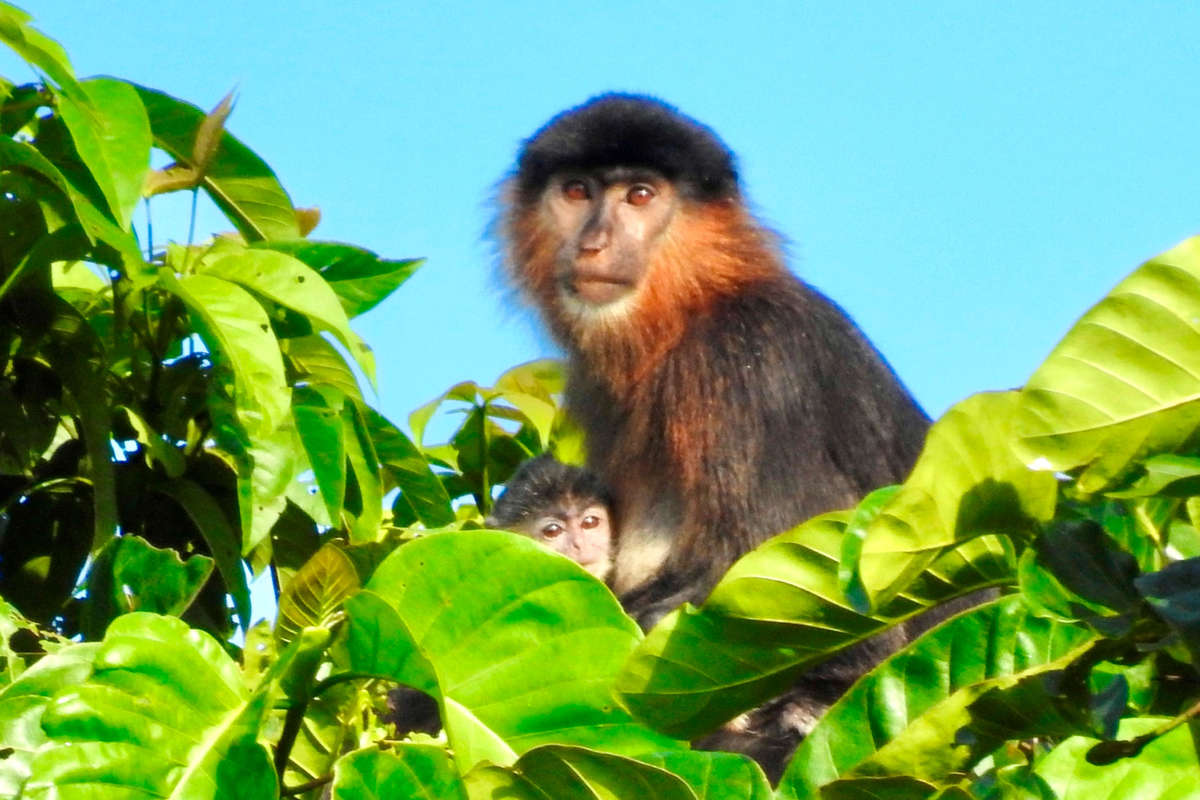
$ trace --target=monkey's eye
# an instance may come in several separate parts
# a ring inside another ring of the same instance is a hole
[[[563,194],[568,200],[577,201],[584,201],[590,199],[591,195],[590,191],[586,183],[581,180],[572,180],[563,184],[562,190]]]
[[[585,529],[589,529],[597,527],[601,521],[597,515],[591,514],[587,514],[581,520],[581,527]]]
[[[643,184],[639,184],[632,187],[628,192],[626,196],[626,202],[635,206],[643,206],[650,202],[656,195],[655,190],[650,186]]]
[[[559,536],[566,530],[559,522],[551,522],[544,525],[541,529],[541,534],[544,538],[549,539],[557,538]]]

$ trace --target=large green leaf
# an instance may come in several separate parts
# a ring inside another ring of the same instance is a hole
[[[121,614],[133,611],[143,611],[175,616],[182,614],[192,602],[213,570],[214,559],[196,553],[184,560],[176,550],[156,548],[140,537],[128,535],[113,538],[95,559],[88,570],[87,579],[88,601],[82,609],[83,632],[90,638],[99,638],[110,622]]]
[[[787,689],[804,670],[908,617],[962,593],[1011,579],[1014,571],[1013,552],[995,537],[979,537],[944,555],[874,616],[855,612],[839,588],[838,563],[848,512],[821,516],[771,540],[742,558],[729,570],[700,610],[688,606],[665,617],[652,631],[624,667],[615,687],[634,714],[665,733],[685,738],[694,738]]]
[[[1090,492],[1105,488],[1126,475],[1137,459],[1149,454],[1174,451],[1190,439],[1200,423],[1200,329],[1200,238],[1192,238],[1143,264],[1079,320],[1025,385],[1015,426],[1024,458],[1061,471],[1087,466],[1080,478],[1080,487]]]
[[[550,745],[537,748],[527,753],[510,769],[484,767],[467,774],[466,785],[470,800],[629,800],[696,800],[697,796],[684,780],[662,769],[624,757],[577,747]]]
[[[374,672],[380,662],[395,661],[392,678],[437,696],[457,764],[464,770],[483,759],[505,764],[532,747],[550,742],[592,745],[623,753],[640,753],[672,748],[672,742],[635,724],[613,700],[609,684],[641,635],[606,587],[568,559],[546,551],[525,537],[495,532],[456,532],[427,536],[400,547],[377,568],[366,588],[348,603],[353,669]],[[391,606],[391,619],[378,608],[380,596]]]
[[[420,798],[424,800],[466,800],[465,788],[445,750],[431,745],[404,744],[387,753],[375,747],[351,753],[339,759],[335,766],[332,793],[333,800],[391,800],[395,798]]]
[[[689,786],[699,800],[769,800],[773,797],[770,785],[758,764],[746,756],[733,753],[679,750],[640,756],[638,760],[662,768],[683,779]]]
[[[362,396],[357,377],[339,351],[328,341],[319,334],[282,339],[280,343],[282,351],[287,357],[293,370],[297,373],[297,380],[318,389],[333,388],[346,397],[362,401]]]
[[[94,643],[69,646],[60,652],[46,655],[12,683],[0,689],[0,749],[11,750],[0,761],[0,797],[16,797],[30,770],[30,763],[36,753],[48,740],[41,726],[42,716],[56,692],[83,682],[91,673],[93,660],[99,645]]]
[[[244,144],[227,132],[222,132],[216,152],[206,168],[201,185],[249,243],[264,240],[298,238],[300,234],[295,210],[287,194],[268,165]],[[135,86],[147,111],[155,143],[179,162],[190,163],[195,138],[206,117],[206,113],[194,105],[145,87]]]
[[[238,284],[308,317],[315,329],[331,332],[351,354],[372,384],[375,379],[375,363],[370,350],[350,328],[348,318],[333,290],[320,275],[300,261],[284,253],[263,249],[249,249],[218,257],[203,267],[200,272]]]
[[[837,701],[798,747],[780,784],[781,799],[817,797],[819,787],[848,774],[902,774],[936,779],[959,766],[967,749],[954,746],[958,729],[968,724],[967,705],[994,681],[1055,661],[1095,637],[1084,628],[1034,617],[1022,605],[1019,597],[1009,597],[974,609],[944,623],[880,664]]]
[[[149,121],[138,94],[129,84],[111,79],[100,78],[87,81],[82,84],[91,103],[78,103],[68,94],[59,93],[57,108],[70,133],[77,152],[105,198],[112,216],[123,230],[130,230],[132,213],[141,196],[142,187],[149,168],[152,140]]]
[[[1143,749],[1139,755],[1102,766],[1087,763],[1086,754],[1098,741],[1084,737],[1073,737],[1063,742],[1036,765],[1036,772],[1054,789],[1057,800],[1191,800],[1200,794],[1200,762],[1188,727],[1184,725],[1153,741]],[[1126,719],[1120,729],[1121,738],[1129,738],[1153,731],[1168,720],[1155,718]]]
[[[337,295],[347,316],[355,317],[373,308],[403,283],[424,263],[423,259],[390,260],[381,258],[371,251],[345,244],[329,242],[293,241],[264,243],[258,246],[289,254],[320,273]]]
[[[882,602],[922,570],[947,547],[982,534],[1023,535],[1030,533],[1035,522],[1047,520],[1054,514],[1058,486],[1053,474],[1029,470],[1012,452],[1012,423],[1020,402],[1017,392],[977,394],[955,405],[931,429],[913,472],[868,528],[858,564],[863,583],[876,603]]]
[[[349,530],[351,541],[357,543],[373,541],[379,537],[379,531],[382,520],[383,492],[379,460],[361,410],[353,403],[345,403],[341,414],[344,430],[342,435],[350,468],[348,475],[348,487],[357,501],[356,509],[351,502],[345,503],[343,517]]]
[[[217,641],[176,619],[135,612],[115,620],[96,654],[94,673],[87,680],[59,691],[43,714],[41,724],[50,741],[34,755],[23,798],[140,797],[215,798],[277,798],[276,777],[267,750],[258,740],[259,728],[269,707],[270,691],[247,692],[239,670]]]
[[[231,369],[235,380],[231,391],[226,392],[235,400],[238,421],[250,437],[269,435],[290,413],[290,392],[287,386],[278,342],[272,332],[268,317],[260,304],[247,291],[232,283],[209,275],[188,275],[179,278],[165,268],[158,273],[162,285],[183,300],[214,357]]]

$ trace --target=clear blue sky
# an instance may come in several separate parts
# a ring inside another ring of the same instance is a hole
[[[919,3],[507,2],[319,2],[24,0],[40,28],[66,46],[79,75],[110,74],[144,83],[209,108],[234,86],[240,95],[228,127],[271,163],[298,205],[320,205],[325,218],[313,237],[353,242],[392,257],[427,256],[429,264],[394,297],[355,325],[380,356],[380,408],[395,420],[460,379],[489,382],[510,365],[554,352],[527,313],[513,310],[495,274],[493,248],[485,235],[492,194],[521,141],[555,112],[608,89],[657,94],[715,129],[739,155],[747,190],[762,218],[787,238],[792,267],[850,312],[933,416],[972,392],[1021,385],[1077,316],[1141,261],[1200,230],[1200,3]],[[186,236],[179,205],[155,211],[158,232],[172,219],[177,237]],[[12,58],[0,56],[0,73],[23,80]]]

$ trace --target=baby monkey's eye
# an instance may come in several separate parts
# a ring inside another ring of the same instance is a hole
[[[577,201],[584,201],[590,199],[591,195],[589,188],[585,182],[581,180],[570,180],[563,184],[562,190],[563,194],[568,200]]]

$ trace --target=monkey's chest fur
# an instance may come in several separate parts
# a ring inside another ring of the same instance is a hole
[[[904,479],[918,452],[929,422],[878,353],[834,303],[789,275],[749,286],[687,320],[676,340],[656,349],[653,342],[632,342],[626,365],[609,350],[601,358],[585,349],[573,350],[566,404],[587,433],[589,464],[614,491],[619,536],[612,584],[622,594],[654,576],[686,574],[700,584],[695,599],[700,599],[735,559],[762,541],[818,513],[851,506],[868,490]]]

